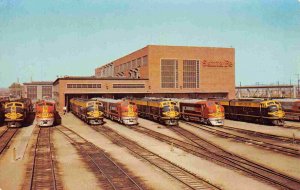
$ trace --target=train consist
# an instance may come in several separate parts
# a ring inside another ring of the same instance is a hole
[[[103,112],[100,110],[103,110],[103,104],[100,102],[96,100],[88,99],[76,98],[72,98],[70,101],[70,108],[72,112],[73,113],[78,117],[87,123],[93,125],[103,124]]]
[[[3,106],[4,117],[4,121],[7,123],[8,127],[19,127],[23,125],[26,121],[26,119],[28,119],[29,114],[33,111],[32,106],[31,100],[27,98],[21,98],[23,99],[18,99],[14,100],[6,101]]]
[[[141,117],[151,119],[166,125],[171,126],[178,125],[178,121],[180,117],[179,107],[178,106],[178,102],[171,100],[160,99],[152,98],[145,98],[141,99],[134,99],[130,101],[134,102],[137,106],[138,110],[138,115]]]
[[[107,118],[111,118],[109,119],[114,120],[126,125],[134,125],[138,124],[138,119],[137,108],[136,104],[132,102],[125,99],[120,100],[101,98],[92,98],[102,103],[103,104],[103,108],[104,116]]]
[[[300,99],[272,99],[278,102],[282,105],[282,108],[285,112],[285,119],[291,120],[300,121]]]
[[[7,97],[0,97],[0,127],[4,122],[4,106],[5,102],[9,101],[9,98]]]
[[[36,119],[37,125],[42,126],[53,126],[56,120],[58,114],[56,110],[55,102],[50,100],[42,100],[37,102],[36,103],[35,109],[36,111]]]
[[[276,101],[272,100],[252,99],[244,99],[238,100],[240,99],[235,99],[233,100],[222,100],[218,101],[220,105],[224,106],[225,110],[225,117],[229,119],[238,120],[248,121],[253,122],[258,122],[264,124],[283,125],[284,123],[284,119],[285,113],[282,109],[281,104]]]
[[[173,99],[179,103],[179,107],[181,116],[181,118],[187,121],[195,121],[215,126],[219,126],[224,124],[224,107],[218,104],[217,104],[213,101],[208,100],[190,99]]]

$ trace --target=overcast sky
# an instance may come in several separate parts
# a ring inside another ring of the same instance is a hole
[[[55,80],[56,76],[71,75],[78,75],[82,76],[93,75],[95,68],[150,44],[192,46],[227,47],[235,47],[236,55],[236,84],[255,84],[256,82],[268,84],[280,82],[289,83],[289,81],[296,82],[296,74],[300,72],[300,0],[172,0],[168,1],[160,0],[50,0],[0,0],[0,87],[6,87],[19,78],[20,82],[29,82],[31,77],[34,81],[47,80]]]

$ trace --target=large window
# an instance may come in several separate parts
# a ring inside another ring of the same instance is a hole
[[[178,88],[178,61],[174,59],[162,59],[161,62],[161,87],[164,88]]]
[[[45,96],[52,98],[52,86],[42,86],[42,97],[46,97]]]
[[[37,86],[27,86],[27,98],[29,98],[33,100],[36,100],[37,98]]]
[[[197,60],[183,60],[183,88],[199,88],[199,61]]]

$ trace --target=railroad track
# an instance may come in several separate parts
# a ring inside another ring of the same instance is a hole
[[[3,131],[0,135],[0,156],[5,149],[9,143],[16,133],[18,129],[19,128],[7,128],[7,129]]]
[[[49,127],[39,127],[38,131],[36,144],[34,150],[34,155],[31,173],[30,189],[50,189],[54,190],[61,189],[57,182],[57,177],[55,172],[55,168],[53,158],[53,154],[51,144],[51,136],[50,138],[51,128]]]
[[[192,189],[220,189],[220,188],[206,181],[198,176],[171,162],[150,151],[131,140],[119,134],[108,127],[104,126],[99,127],[97,126],[92,126],[92,128],[104,135],[116,144],[126,147],[129,151],[133,152],[137,156],[142,158],[158,168],[168,174],[172,177],[184,184],[187,188]]]
[[[85,158],[89,160],[88,164],[92,168],[94,172],[98,173],[97,177],[100,182],[104,187],[104,189],[115,189],[113,190],[122,189],[135,190],[139,190],[146,189],[142,186],[144,186],[140,180],[128,171],[120,164],[114,161],[102,150],[91,143],[72,130],[62,125],[55,128],[59,131],[64,135],[77,147],[79,151]]]
[[[243,173],[246,175],[251,176],[266,182],[282,189],[291,189],[295,190],[300,188],[300,180],[294,178],[280,173],[271,169],[265,167],[246,159],[228,152],[217,146],[211,143],[180,127],[176,127],[170,128],[180,135],[188,139],[193,143],[190,143],[173,138],[141,126],[137,127],[132,129],[167,143],[173,145],[199,157],[212,161],[220,165],[234,169]]]
[[[199,124],[195,124],[188,122],[182,122],[188,125],[199,129],[206,132],[225,138],[230,138],[240,142],[248,143],[257,146],[265,148],[269,150],[273,150],[273,151],[292,156],[299,157],[300,157],[300,150],[291,147],[283,146],[276,144],[277,142],[273,143],[267,142],[267,140],[263,138],[271,139],[273,141],[279,140],[280,141],[292,143],[297,143],[297,139],[292,140],[287,137],[276,136],[263,133],[257,133],[253,131],[235,128],[226,126],[220,127],[213,127],[205,125]],[[249,138],[234,134],[223,131],[221,129],[231,130],[251,136],[251,138]]]
[[[232,167],[234,167],[239,170],[244,172],[249,175],[254,176],[269,183],[277,186],[284,189],[294,189],[292,190],[300,189],[300,180],[283,174],[279,172],[263,166],[247,159],[237,155],[231,153],[214,144],[203,139],[187,130],[180,127],[174,127],[173,130],[179,134],[189,139],[198,145],[196,146],[203,149],[213,156],[210,158],[217,160],[225,162]]]
[[[288,137],[276,135],[263,133],[262,132],[258,132],[250,130],[243,129],[237,128],[227,126],[223,126],[219,128],[222,128],[230,130],[235,130],[235,131],[249,135],[270,139],[280,141],[287,143],[298,144],[300,145],[300,139],[298,139],[294,137]],[[208,127],[210,126],[204,125],[202,125]]]
[[[293,129],[300,130],[300,127],[298,127],[290,125],[285,125],[283,126],[279,126],[282,128],[288,128]]]

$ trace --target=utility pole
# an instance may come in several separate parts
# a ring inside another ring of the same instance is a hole
[[[299,92],[300,89],[299,86],[300,79],[298,78],[300,78],[300,74],[296,74],[297,76],[297,96],[298,98],[300,93]]]

